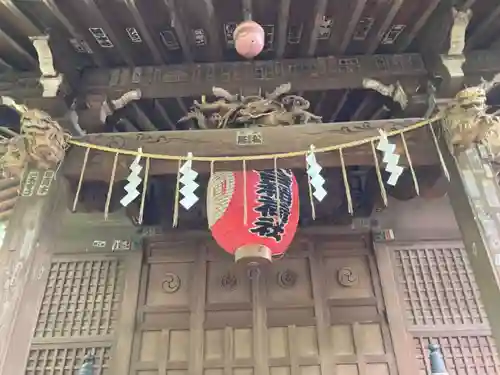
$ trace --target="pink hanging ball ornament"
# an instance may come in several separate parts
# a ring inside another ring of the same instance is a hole
[[[235,43],[235,47],[238,53],[245,58],[250,59],[255,57],[261,53],[264,47],[265,35],[264,29],[257,22],[251,21],[244,21],[237,26],[235,30],[233,35]]]

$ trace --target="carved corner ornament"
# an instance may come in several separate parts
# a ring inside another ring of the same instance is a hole
[[[381,82],[374,79],[368,78],[364,78],[362,82],[363,88],[376,91],[382,95],[392,99],[394,102],[398,103],[403,110],[407,107],[408,103],[408,97],[402,86],[398,80],[395,84],[386,85]]]
[[[59,73],[55,70],[52,52],[49,45],[49,35],[41,35],[39,36],[29,37],[37,53],[38,57],[39,68],[41,72],[41,76],[39,81],[43,88],[43,97],[54,97],[56,96],[63,81],[63,75]]]

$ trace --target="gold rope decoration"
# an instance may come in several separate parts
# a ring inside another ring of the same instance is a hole
[[[178,224],[179,208],[180,188],[180,176],[181,172],[180,172],[182,165],[182,160],[178,160],[178,169],[176,183],[174,201],[173,218],[172,227],[176,228]]]
[[[301,151],[260,155],[234,156],[214,157],[178,156],[148,153],[140,153],[141,156],[153,159],[185,161],[189,160],[206,162],[217,161],[244,161],[278,159],[289,158],[307,155],[308,151]],[[119,153],[124,155],[135,156],[139,155],[139,151],[130,150],[126,150],[77,141],[78,140],[69,140],[68,143],[77,146],[105,152]],[[321,153],[335,151],[342,149],[356,147],[380,139],[380,135],[374,135],[374,136],[338,145],[324,147],[315,149],[315,153]],[[441,119],[443,116],[437,116],[432,118],[423,120],[402,129],[386,132],[387,137],[396,135],[421,128],[434,122]]]
[[[438,155],[442,169],[448,181],[450,181],[450,177],[449,172],[447,168],[441,151],[439,145],[438,140],[436,135],[432,124],[429,125],[432,135],[433,139]]]
[[[277,212],[279,222],[281,223],[280,206],[280,197],[279,186],[278,175],[277,162],[277,158],[274,158],[274,174],[276,194]]]
[[[415,170],[414,170],[410,154],[408,148],[404,133],[400,134],[405,154],[407,158],[408,163],[411,173],[415,191],[418,197],[420,194],[419,186],[417,178]]]
[[[82,168],[80,174],[79,180],[73,204],[72,211],[75,212],[81,190],[82,185],[85,171],[88,160],[89,152],[90,152],[90,148],[86,148]]]
[[[146,158],[144,177],[143,183],[143,187],[140,206],[139,212],[139,216],[138,221],[139,225],[142,225],[143,221],[144,210],[146,194],[147,190],[149,175],[150,163],[150,159]]]
[[[376,172],[378,182],[380,190],[380,193],[385,207],[389,206],[388,205],[388,199],[386,190],[383,181],[378,158],[375,145],[373,141],[371,143],[372,155],[373,155]]]
[[[342,149],[339,149],[339,153],[340,157],[341,165],[343,179],[346,195],[347,202],[348,206],[348,212],[353,215],[353,206],[351,193],[347,175],[347,171],[345,165]]]
[[[242,166],[243,170],[243,191],[244,199],[243,197],[244,203],[243,201],[244,214],[243,212],[244,218],[244,225],[247,226],[248,220],[248,208],[247,203],[248,205],[247,198],[247,175],[246,160],[243,160]]]
[[[106,198],[105,208],[104,215],[105,220],[108,220],[110,201],[111,203],[111,199],[115,177],[119,153],[116,153],[114,158],[112,170],[110,180],[107,197]]]

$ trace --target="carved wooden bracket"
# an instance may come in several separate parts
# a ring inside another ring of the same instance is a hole
[[[39,81],[43,88],[43,97],[55,97],[59,90],[60,86],[63,81],[63,75],[59,73],[55,70],[52,52],[49,45],[49,35],[42,35],[40,36],[29,37],[38,55],[39,68],[41,72],[41,76]]]
[[[465,41],[466,30],[472,16],[472,12],[469,8],[467,11],[459,11],[455,8],[453,8],[453,24],[450,33],[450,47],[447,54],[439,56],[439,63],[438,70],[441,70],[440,74],[444,79],[442,89],[448,96],[457,92],[463,88],[464,74],[462,67],[466,59],[464,55]]]
[[[406,93],[400,82],[398,80],[395,84],[385,85],[381,82],[373,79],[368,78],[364,78],[362,82],[363,88],[373,90],[379,92],[380,94],[390,98],[400,105],[401,109],[403,110],[407,107],[408,103],[408,98]]]

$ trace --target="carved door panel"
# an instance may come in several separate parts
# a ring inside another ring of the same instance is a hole
[[[41,375],[45,374],[64,375],[74,375],[82,364],[84,356],[93,352],[96,359],[94,374],[109,375],[115,369],[119,370],[124,368],[116,359],[115,352],[120,351],[126,356],[127,346],[131,347],[131,337],[127,337],[121,331],[130,319],[130,311],[134,313],[138,282],[134,291],[134,274],[138,280],[142,254],[129,252],[128,254],[111,254],[55,255],[34,274],[23,299],[24,304],[36,307],[31,311],[27,311],[33,321],[34,329],[24,371],[25,375]],[[14,334],[21,331],[28,322],[23,320],[15,323]],[[13,355],[12,367],[17,362]],[[29,298],[37,300],[34,304]],[[16,369],[15,373],[22,373]]]
[[[428,361],[428,346],[430,342],[440,344],[449,374],[486,375],[500,373],[498,358],[487,318],[483,309],[478,289],[463,246],[461,242],[424,242],[417,244],[375,244],[379,264],[390,264],[393,275],[389,275],[390,271],[386,272],[387,277],[396,279],[395,287],[384,288],[384,295],[391,295],[397,299],[388,297],[388,309],[402,316],[401,324],[405,325],[407,332],[407,345],[417,363],[421,375],[427,374],[430,367]]]
[[[307,240],[298,240],[289,254],[266,269],[248,271],[236,267],[231,257],[227,256],[211,242],[204,239],[199,241],[153,243],[149,246],[143,273],[131,369],[132,375],[321,375],[396,375],[392,345],[388,333],[376,268],[371,254],[362,241],[339,243],[331,240],[314,243]]]

